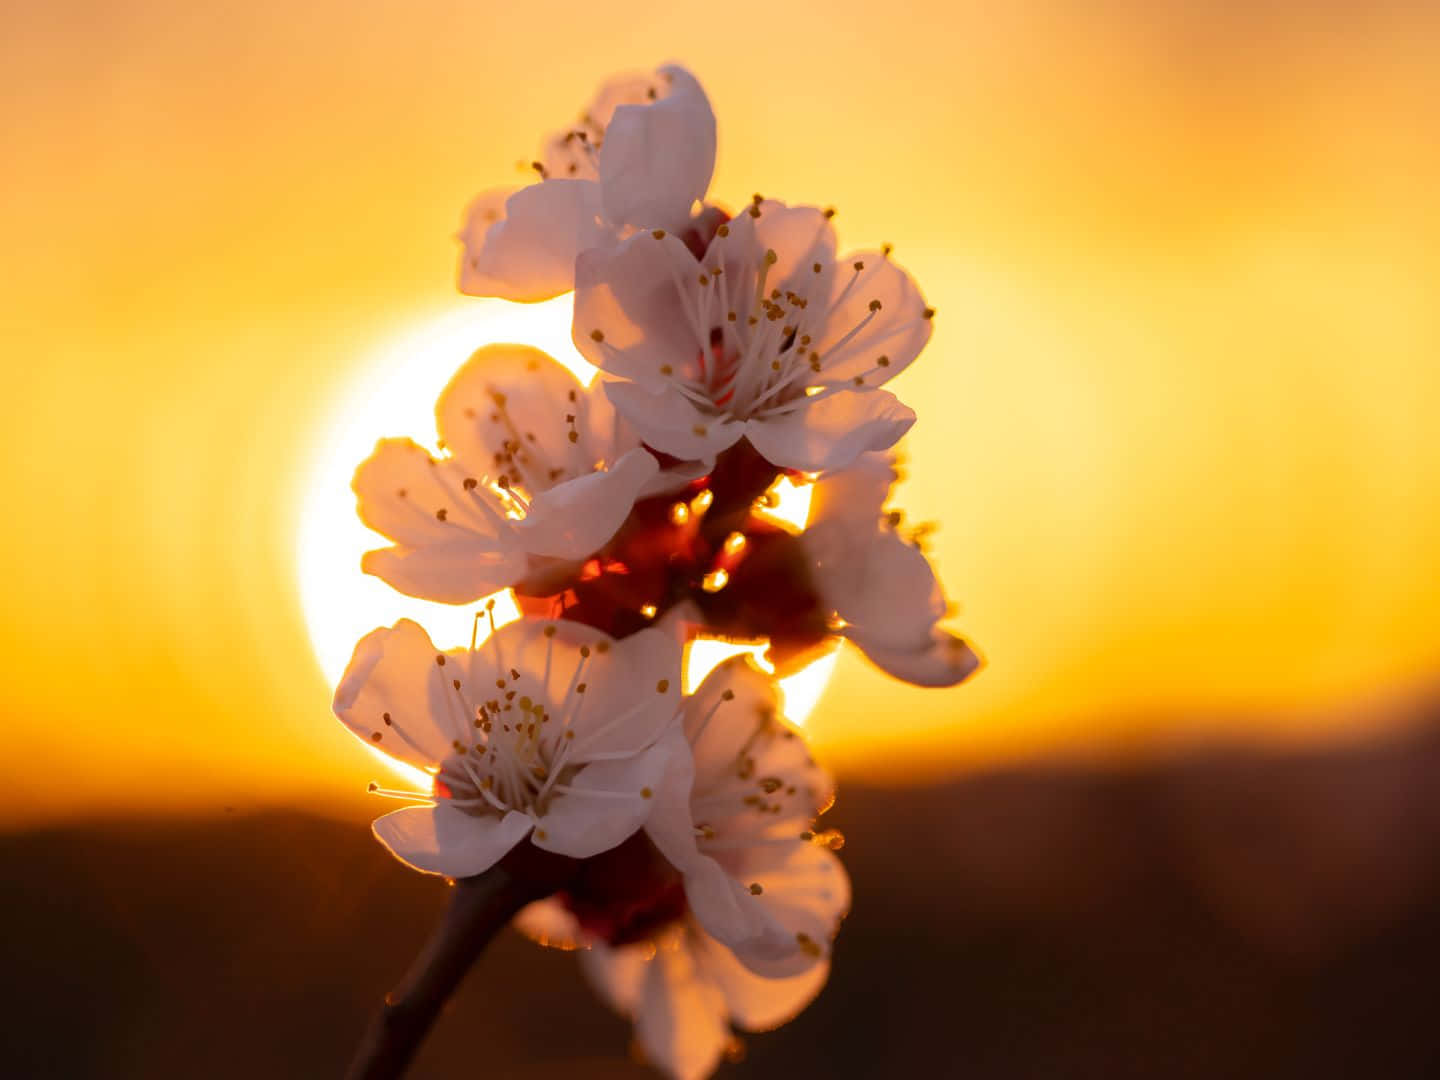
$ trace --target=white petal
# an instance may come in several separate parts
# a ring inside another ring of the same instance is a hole
[[[776,259],[767,276],[767,286],[813,298],[812,302],[818,306],[828,300],[834,267],[836,241],[829,217],[819,208],[808,206],[789,207],[776,201],[766,201],[759,205],[760,215],[751,219],[747,211],[740,219],[750,218],[754,223],[754,242],[760,252],[775,251]],[[813,269],[817,263],[821,268],[819,272]]]
[[[932,627],[947,611],[944,596],[925,553],[889,528],[876,526],[844,557],[829,559],[821,551],[814,577],[827,604],[851,625],[850,629],[872,645],[907,652],[922,651],[930,646]]]
[[[467,246],[464,255],[466,272],[462,273],[461,290],[471,295],[495,296],[518,301],[537,301],[551,298],[573,287],[576,256],[583,251],[615,243],[616,232],[602,220],[599,185],[589,180],[552,179],[533,184],[514,193],[506,203],[504,219],[491,225],[477,250]]]
[[[635,1018],[637,1038],[648,1059],[676,1080],[703,1080],[717,1067],[730,1038],[723,993],[702,977],[688,948],[661,948],[647,967]]]
[[[654,794],[671,759],[684,744],[683,736],[676,732],[674,738],[664,739],[635,756],[594,762],[579,770],[563,793],[558,792],[538,819],[532,842],[539,848],[574,858],[588,858],[617,846],[641,828],[655,807]]]
[[[523,907],[515,916],[512,923],[518,931],[541,946],[566,950],[577,949],[581,943],[581,929],[576,919],[560,901],[552,896],[534,902]]]
[[[492,593],[516,581],[525,569],[524,551],[516,545],[512,526],[492,503],[493,496],[483,487],[466,487],[467,469],[453,461],[436,461],[423,448],[407,439],[380,440],[374,453],[357,470],[352,485],[358,497],[357,511],[363,523],[397,543],[396,547],[367,553],[361,567],[408,595],[449,603],[464,603]]]
[[[583,674],[588,687],[569,760],[576,762],[634,754],[658,740],[674,722],[680,710],[681,647],[671,635],[659,629],[648,628],[611,644],[606,652],[594,649]],[[590,642],[608,639],[597,631],[584,629]]]
[[[836,390],[820,394],[782,415],[746,421],[746,436],[764,457],[777,466],[809,472],[843,468],[867,451],[884,450],[894,445],[913,425],[916,415],[886,390]]]
[[[661,855],[673,866],[683,871],[699,858],[690,806],[694,777],[693,754],[688,739],[682,739],[684,749],[671,755],[664,773],[654,791],[654,807],[645,827],[647,834]]]
[[[643,442],[654,449],[686,461],[712,462],[717,455],[737,442],[747,429],[743,425],[731,419],[703,413],[677,390],[668,387],[654,394],[636,382],[606,382],[604,386],[605,392],[618,411],[623,415]]]
[[[333,702],[334,713],[349,729],[386,754],[420,768],[437,769],[451,751],[452,738],[443,697],[436,694],[435,659],[439,652],[420,625],[404,618],[390,628],[378,628],[361,639],[337,687]]]
[[[632,1017],[639,1005],[642,988],[655,947],[647,942],[613,948],[595,941],[581,952],[579,959],[582,972],[610,1007],[624,1016]]]
[[[471,876],[488,870],[528,835],[535,822],[528,814],[510,810],[503,818],[495,815],[470,815],[442,801],[435,805],[408,807],[381,817],[372,826],[375,835],[397,858],[419,871],[455,878]]]
[[[809,842],[790,848],[752,848],[746,854],[741,871],[764,890],[755,899],[784,931],[783,945],[770,938],[741,942],[732,947],[738,959],[751,970],[766,977],[780,978],[796,975],[827,959],[832,940],[844,915],[848,912],[851,898],[849,879],[839,859],[827,848]]]
[[[656,742],[679,713],[681,648],[669,634],[650,628],[617,641],[597,630],[573,621],[526,618],[506,625],[483,643],[475,655],[502,675],[513,667],[528,677],[543,681],[545,699],[557,706],[549,711],[559,716],[559,703],[565,701],[575,732],[566,760],[577,765],[601,757],[614,758],[633,756]],[[476,671],[477,686],[496,676]],[[587,685],[583,694],[573,689],[580,681]]]
[[[892,488],[898,479],[895,457],[891,452],[873,452],[861,455],[849,468],[828,473],[813,484],[807,523],[812,528],[824,523],[837,522],[847,529],[859,531],[862,535],[871,533],[882,514]]]
[[[723,945],[707,936],[699,935],[693,947],[699,970],[723,992],[730,1016],[736,1026],[751,1032],[770,1030],[789,1022],[814,1000],[828,979],[830,967],[828,959],[814,964],[800,974],[783,978],[762,977],[749,970]]]
[[[487,190],[472,200],[465,210],[461,229],[457,236],[462,245],[459,273],[459,291],[472,295],[490,295],[491,283],[472,266],[472,258],[480,252],[491,229],[505,218],[505,202],[516,189],[507,187]]]
[[[599,456],[588,435],[589,394],[569,370],[540,350],[520,345],[490,345],[475,352],[451,379],[437,401],[436,415],[441,444],[473,475],[493,478],[505,473],[511,484],[536,494],[563,480],[591,473]]]
[[[719,832],[723,843],[731,846],[739,837],[764,835],[778,831],[797,838],[802,826],[833,801],[834,781],[814,762],[801,735],[784,719],[781,691],[773,678],[758,669],[748,655],[729,658],[713,670],[686,702],[683,722],[694,760],[693,799],[708,803],[703,822]],[[780,808],[759,815],[746,800],[758,794],[764,794],[767,805]]]
[[[622,105],[616,108],[607,125],[599,162],[600,180],[605,210],[610,220],[642,228],[678,227],[688,219],[693,204],[704,199],[714,168],[716,147],[716,121],[707,99],[693,78],[679,69],[663,69],[672,87],[669,95],[647,105]]]
[[[895,677],[920,686],[947,687],[956,685],[971,676],[981,665],[981,659],[971,646],[958,636],[937,627],[933,629],[927,646],[920,650],[898,650],[873,640],[858,631],[847,630],[846,634],[873,663]]]
[[[665,383],[664,367],[681,377],[694,377],[701,352],[709,346],[709,329],[694,322],[699,265],[681,240],[668,231],[660,237],[641,231],[614,248],[588,250],[577,259],[575,270],[575,300],[572,329],[574,344],[586,359],[603,370],[628,379],[642,380],[657,388]]]
[[[832,285],[835,303],[815,346],[823,359],[825,379],[843,383],[862,375],[869,385],[879,385],[907,367],[918,355],[930,338],[932,325],[923,296],[908,274],[880,252],[867,251],[850,254],[840,261]],[[871,305],[878,300],[880,308],[872,313]],[[887,358],[884,367],[878,363],[881,356]],[[858,273],[853,269],[857,264],[864,267]],[[863,322],[863,328],[851,334]]]
[[[683,877],[687,903],[692,916],[705,931],[728,947],[766,958],[789,958],[797,947],[792,932],[777,920],[761,896],[755,895],[748,885],[735,880],[716,860],[702,855],[685,868]]]
[[[595,553],[611,539],[629,515],[637,498],[660,471],[655,456],[643,449],[635,449],[625,454],[609,468],[560,483],[538,495],[532,500],[524,518],[516,527],[518,540],[528,552],[560,559],[581,560]]]

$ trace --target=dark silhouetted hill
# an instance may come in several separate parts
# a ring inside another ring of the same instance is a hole
[[[1304,753],[1204,752],[1127,770],[1034,765],[918,791],[846,787],[827,823],[844,830],[856,897],[830,984],[817,1004],[787,1028],[748,1039],[749,1061],[720,1075],[756,1078],[1232,1078],[1435,1078],[1440,1065],[1440,730],[1430,728],[1378,742]],[[278,814],[163,823],[105,822],[0,838],[4,979],[0,1074],[9,1077],[338,1078],[372,1005],[407,965],[444,901],[445,886],[391,862],[364,827]],[[649,1075],[626,1060],[628,1028],[590,996],[570,955],[542,950],[507,934],[478,966],[422,1053],[414,1077],[630,1078]]]

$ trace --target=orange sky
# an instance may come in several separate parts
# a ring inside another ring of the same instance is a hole
[[[511,177],[545,130],[565,123],[607,72],[679,58],[710,88],[722,132],[715,192],[737,202],[754,192],[837,205],[842,243],[891,242],[940,312],[929,352],[896,386],[919,410],[903,503],[916,519],[939,519],[938,566],[991,666],[968,688],[944,693],[900,686],[847,657],[810,726],[843,773],[922,776],[1043,748],[1136,745],[1225,726],[1225,714],[1274,708],[1270,732],[1312,732],[1301,710],[1363,697],[1440,673],[1440,302],[1440,66],[1433,61],[1440,18],[1405,5],[1269,3],[1266,15],[1198,13],[1173,4],[1027,4],[795,5],[320,3],[91,2],[16,7],[0,40],[0,317],[8,391],[0,397],[7,525],[0,544],[7,580],[0,674],[9,741],[0,772],[11,795],[9,821],[184,804],[333,799],[361,789],[376,767],[328,715],[328,691],[310,650],[295,588],[296,513],[322,421],[376,348],[468,303],[453,293],[453,229],[469,195]]]

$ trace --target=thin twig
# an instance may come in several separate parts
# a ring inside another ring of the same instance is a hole
[[[481,952],[522,906],[554,890],[525,875],[517,875],[502,863],[479,875],[456,880],[448,907],[440,924],[399,985],[388,995],[372,1019],[346,1075],[347,1080],[395,1080],[403,1075],[435,1019]]]

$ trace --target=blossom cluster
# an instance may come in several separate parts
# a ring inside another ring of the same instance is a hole
[[[362,568],[409,596],[476,607],[491,631],[468,649],[439,650],[413,621],[374,631],[360,642],[335,695],[335,713],[358,736],[434,778],[424,798],[375,822],[376,837],[412,868],[457,879],[482,873],[532,847],[570,861],[564,887],[519,912],[515,923],[541,943],[582,948],[582,967],[603,997],[633,1020],[644,1057],[679,1080],[708,1076],[733,1044],[732,1027],[760,1031],[787,1021],[821,990],[850,893],[835,834],[816,828],[834,787],[786,716],[777,680],[846,640],[888,673],[921,686],[954,686],[979,666],[974,650],[941,624],[949,609],[915,530],[887,503],[897,476],[894,447],[916,415],[881,385],[914,361],[930,337],[933,311],[888,248],[838,255],[831,210],[755,197],[733,214],[709,198],[717,125],[705,92],[689,72],[670,66],[605,83],[576,125],[546,140],[528,186],[482,193],[466,211],[459,287],[467,294],[533,302],[574,290],[573,342],[601,374],[589,387],[540,350],[509,345],[482,347],[457,372],[436,403],[440,457],[408,439],[383,439],[353,480],[361,519],[391,543],[366,555]],[[746,655],[723,662],[688,694],[682,692],[683,646],[700,636],[766,645],[764,668]],[[799,528],[770,513],[782,485],[809,487],[808,520]],[[511,589],[522,617],[496,627],[494,594]]]

